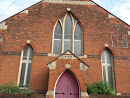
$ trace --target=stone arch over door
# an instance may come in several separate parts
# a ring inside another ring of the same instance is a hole
[[[78,81],[75,75],[71,71],[67,69],[67,70],[64,71],[58,78],[55,84],[55,89],[54,94],[55,92],[54,98],[80,98],[80,86]]]

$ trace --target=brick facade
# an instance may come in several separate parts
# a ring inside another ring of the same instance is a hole
[[[130,77],[129,79],[130,73],[130,47],[129,49],[130,41],[130,35],[127,34],[130,30],[130,26],[118,18],[112,15],[114,17],[108,16],[112,14],[97,5],[87,4],[70,4],[60,3],[42,2],[42,1],[26,9],[29,13],[19,13],[3,21],[8,28],[0,28],[0,36],[3,40],[0,41],[0,84],[13,81],[17,83],[18,75],[20,69],[19,68],[20,64],[21,52],[24,48],[26,44],[30,44],[33,49],[33,56],[31,72],[30,83],[33,89],[37,90],[50,91],[54,91],[54,86],[57,79],[60,74],[66,70],[65,64],[71,64],[70,70],[75,74],[79,81],[81,88],[81,92],[86,92],[86,88],[85,83],[93,83],[98,80],[102,81],[102,71],[101,56],[102,52],[105,47],[109,48],[111,50],[114,57],[114,67],[115,79],[116,89],[117,93],[130,93]],[[85,71],[80,71],[80,61],[76,59],[66,59],[58,58],[56,61],[56,69],[48,69],[48,64],[54,60],[58,56],[50,55],[52,50],[52,41],[53,29],[56,22],[63,14],[67,13],[67,8],[71,8],[70,12],[74,14],[80,21],[83,32],[83,54],[88,56],[86,57],[80,57],[78,58],[90,67]],[[112,46],[111,35],[123,35],[127,36],[127,40],[128,46],[127,48],[117,48]],[[117,27],[120,24],[120,29],[118,32]]]

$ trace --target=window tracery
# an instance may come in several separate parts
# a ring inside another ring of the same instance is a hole
[[[82,43],[82,30],[79,22],[77,18],[75,18],[75,16],[70,13],[66,13],[62,18],[58,20],[54,29],[53,47],[53,49],[52,53],[55,54],[59,54],[63,53],[68,50],[72,51],[75,55],[81,55],[83,54]]]

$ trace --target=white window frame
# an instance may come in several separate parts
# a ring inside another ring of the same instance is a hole
[[[26,85],[27,78],[28,64],[33,62],[31,61],[33,60],[29,60],[30,56],[29,58],[30,53],[30,49],[28,49],[27,56],[27,60],[23,60],[23,57],[25,56],[23,56],[25,48],[29,46],[30,45],[26,45],[25,47],[21,52],[21,56],[20,63],[18,77],[17,83],[18,87],[20,83],[21,72],[22,68],[22,64],[25,63],[26,63],[25,72],[24,77],[24,81],[23,85]],[[31,45],[30,47],[32,48]]]
[[[105,63],[102,62],[103,60],[102,59],[102,55],[101,58],[102,70],[102,78],[104,82],[104,80],[103,67],[105,67],[106,75],[106,82],[108,83],[109,80],[108,75],[108,68],[107,70],[108,66],[111,66],[112,68],[112,77],[113,81],[112,79],[113,83],[113,86],[115,86],[115,81],[114,70],[113,57],[112,53],[107,49],[102,50],[105,51],[105,61],[104,59]],[[106,51],[108,51],[110,55],[111,59],[109,60],[107,60],[107,55]],[[108,64],[107,61],[111,61],[111,64]],[[103,51],[102,54],[103,56]]]
[[[64,51],[64,41],[65,39],[64,39],[64,31],[65,31],[65,28],[64,27],[65,27],[65,20],[66,20],[66,18],[68,16],[68,14],[70,15],[72,22],[72,38],[71,38],[71,48],[72,50],[71,51],[72,51],[72,53],[74,53],[74,41],[82,41],[82,43],[81,43],[81,48],[82,48],[81,52],[82,51],[82,54],[81,55],[83,55],[83,34],[81,34],[82,38],[81,40],[74,40],[74,32],[75,32],[75,29],[78,22],[78,20],[76,20],[76,22],[74,23],[74,18],[73,18],[73,15],[71,13],[67,13],[64,15],[64,19],[63,19],[63,25],[60,19],[56,22],[56,24],[54,25],[54,29],[53,29],[53,36],[52,36],[52,51],[51,51],[51,54],[54,54],[53,51],[54,50],[54,40],[58,40],[58,39],[54,39],[55,29],[58,22],[60,22],[61,25],[61,29],[62,29],[62,38],[61,39],[62,42],[61,42],[61,55],[62,53],[66,52]],[[81,31],[82,33],[83,31]],[[67,38],[66,40],[68,40]],[[80,26],[81,27],[81,26]],[[81,29],[82,30],[82,29]],[[60,39],[59,39],[60,40]]]

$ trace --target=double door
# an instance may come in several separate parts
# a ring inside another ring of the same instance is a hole
[[[74,75],[69,71],[65,71],[60,77],[56,85],[55,94],[55,98],[79,98],[79,86],[77,81]]]

